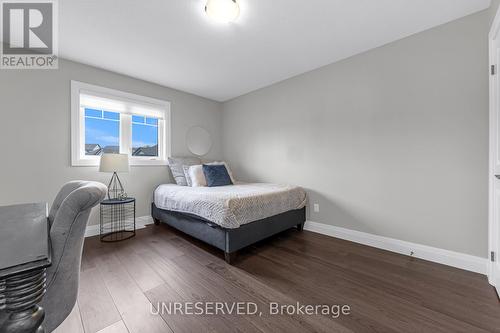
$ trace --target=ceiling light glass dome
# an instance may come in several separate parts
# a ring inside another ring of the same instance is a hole
[[[205,11],[209,17],[217,21],[226,23],[231,22],[237,19],[240,13],[239,5],[236,0],[208,0],[205,7]]]

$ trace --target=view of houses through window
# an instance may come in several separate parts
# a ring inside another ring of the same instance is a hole
[[[158,119],[142,116],[132,115],[132,156],[158,156]]]
[[[101,155],[104,153],[120,153],[120,113],[85,108],[85,155]],[[150,117],[132,115],[132,156],[154,157],[158,156],[158,119]]]

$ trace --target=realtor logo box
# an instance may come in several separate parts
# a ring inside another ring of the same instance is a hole
[[[58,69],[57,46],[57,2],[53,0],[22,2],[24,1],[1,0],[1,5],[2,31],[1,35],[3,41],[1,55],[0,68],[5,69]]]

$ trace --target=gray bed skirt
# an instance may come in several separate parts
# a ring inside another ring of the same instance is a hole
[[[246,224],[234,229],[225,229],[211,222],[196,216],[157,208],[152,202],[152,216],[156,224],[163,222],[195,238],[205,242],[224,251],[226,262],[230,263],[235,252],[245,247],[276,234],[291,228],[296,227],[302,231],[306,219],[305,208],[290,211]]]

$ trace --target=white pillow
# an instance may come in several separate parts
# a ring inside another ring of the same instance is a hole
[[[217,161],[215,162],[205,163],[203,164],[210,165],[224,165],[230,177],[232,183],[235,184],[236,184],[235,180],[231,171],[228,165],[225,161]]]
[[[189,177],[191,181],[191,186],[194,187],[202,187],[207,186],[207,184],[202,165],[194,165],[189,167],[188,172]]]

